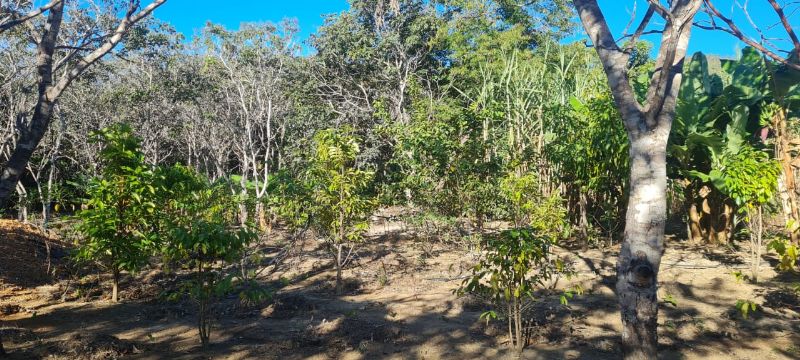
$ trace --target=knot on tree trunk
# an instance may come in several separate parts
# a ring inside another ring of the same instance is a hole
[[[628,281],[631,285],[642,288],[646,288],[652,286],[655,281],[655,273],[653,266],[647,258],[646,254],[641,251],[637,251],[632,258],[627,269],[628,276]]]

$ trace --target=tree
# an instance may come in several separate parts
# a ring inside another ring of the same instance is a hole
[[[52,0],[47,3],[42,5],[37,8],[29,9],[25,13],[25,9],[28,2],[20,0],[8,1],[6,5],[0,4],[0,8],[3,14],[0,18],[0,34],[39,16],[62,2],[64,0]]]
[[[279,155],[286,139],[286,129],[293,110],[293,98],[289,96],[291,84],[288,72],[299,48],[293,43],[297,25],[290,22],[284,22],[278,25],[270,24],[244,24],[239,31],[228,31],[218,25],[209,25],[205,28],[203,42],[207,48],[204,59],[206,76],[216,79],[215,94],[222,101],[213,114],[219,119],[221,124],[229,126],[228,132],[233,138],[233,150],[239,170],[239,185],[242,196],[247,197],[254,203],[257,221],[262,229],[266,227],[265,208],[269,178],[281,167]],[[248,210],[243,207],[240,211],[242,224],[248,220]]]
[[[749,13],[750,2],[736,3],[736,8],[731,8],[731,14],[726,16],[717,8],[711,0],[705,0],[702,13],[706,16],[695,22],[694,26],[702,29],[718,31],[731,35],[759,52],[776,64],[769,67],[768,74],[774,78],[769,82],[775,102],[784,109],[775,112],[770,127],[775,133],[775,156],[781,163],[781,178],[779,182],[779,189],[791,239],[794,244],[798,244],[800,227],[800,207],[796,192],[797,186],[792,162],[793,158],[789,145],[790,127],[788,122],[791,109],[790,102],[800,100],[800,40],[791,21],[792,14],[798,10],[798,2],[779,2],[775,0],[766,0],[776,17],[752,17]],[[742,13],[754,30],[749,32],[740,28],[735,19],[735,12]],[[766,7],[764,4],[756,5]]]
[[[763,247],[763,207],[771,201],[776,191],[780,168],[777,161],[771,160],[766,152],[746,146],[740,152],[726,159],[726,174],[724,182],[724,186],[730,197],[741,207],[746,218],[750,234],[751,268],[751,274],[753,282],[758,282],[759,272]]]
[[[410,120],[409,112],[412,92],[419,84],[431,81],[440,64],[433,44],[440,21],[432,4],[421,0],[351,0],[349,11],[326,18],[325,23],[309,40],[317,51],[310,64],[314,67],[311,76],[316,86],[312,95],[323,105],[326,112],[327,123],[316,129],[345,125],[353,127],[362,139],[359,163],[368,163],[377,167],[376,176],[380,179],[386,176],[385,165],[395,141],[380,130],[393,123],[407,124]]]
[[[100,155],[102,168],[100,177],[93,179],[88,189],[89,197],[86,209],[77,214],[80,219],[79,230],[85,237],[78,250],[77,258],[98,262],[111,271],[113,276],[112,301],[118,301],[118,289],[122,270],[135,271],[145,264],[155,245],[155,235],[152,230],[153,224],[153,216],[156,206],[154,202],[155,191],[152,170],[144,164],[144,157],[140,150],[139,140],[132,135],[132,131],[127,125],[117,125],[99,131],[94,135],[94,139],[103,143],[103,148]]]
[[[617,264],[617,293],[621,309],[623,354],[625,359],[657,359],[658,272],[664,247],[663,242],[666,217],[666,204],[667,177],[666,168],[667,142],[674,117],[685,57],[693,20],[703,0],[675,0],[668,9],[659,1],[649,0],[650,7],[632,37],[634,44],[655,13],[665,20],[660,46],[653,73],[643,103],[638,100],[629,78],[628,67],[631,45],[621,48],[614,39],[596,0],[574,0],[573,2],[583,26],[602,62],[617,107],[622,117],[630,143],[629,153],[631,166],[628,203],[623,241]]]
[[[368,226],[368,217],[374,208],[375,203],[365,192],[373,176],[372,172],[362,170],[355,168],[355,160],[359,150],[359,145],[351,130],[330,129],[321,131],[314,137],[315,148],[307,176],[311,193],[310,202],[311,225],[322,238],[334,259],[336,270],[336,294],[343,294],[342,268],[349,263],[355,245],[362,240],[362,236]]]
[[[198,305],[198,330],[201,343],[204,347],[209,344],[213,321],[213,304],[217,300],[234,289],[236,276],[227,271],[226,266],[239,260],[248,245],[257,239],[257,234],[247,227],[236,228],[231,226],[236,222],[231,210],[233,204],[230,191],[223,185],[212,185],[206,178],[183,166],[177,165],[170,168],[162,168],[159,172],[160,190],[163,207],[159,212],[163,215],[163,232],[168,240],[164,244],[162,251],[167,262],[179,264],[182,268],[192,271],[193,275],[181,288],[181,292],[189,295]]]
[[[491,236],[482,244],[483,249],[481,258],[469,277],[463,281],[456,293],[462,295],[469,293],[484,296],[493,302],[497,308],[481,315],[482,318],[497,318],[497,312],[503,313],[507,319],[509,334],[509,343],[520,359],[525,343],[523,336],[523,314],[535,297],[535,291],[545,287],[549,281],[568,272],[564,262],[551,252],[551,247],[556,245],[563,232],[565,214],[559,196],[523,200],[530,195],[524,193],[524,185],[518,185],[503,194],[511,202],[516,204],[520,211],[528,212],[526,220],[517,222],[513,228]]]
[[[18,134],[16,144],[0,174],[0,209],[5,208],[20,178],[24,173],[29,160],[49,127],[55,105],[58,99],[67,87],[90,67],[116,47],[131,28],[167,0],[155,0],[142,8],[139,1],[130,1],[122,17],[114,29],[103,29],[99,20],[93,24],[75,25],[89,29],[86,33],[79,33],[72,44],[63,45],[59,43],[65,11],[65,1],[58,1],[46,10],[48,15],[39,35],[34,31],[31,37],[36,47],[36,66],[37,100],[30,114],[18,113],[16,130]],[[104,36],[96,37],[97,32]]]

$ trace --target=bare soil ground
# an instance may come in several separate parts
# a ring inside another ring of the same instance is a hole
[[[453,292],[468,273],[478,254],[464,244],[434,242],[409,230],[403,221],[375,221],[368,242],[358,250],[357,264],[344,271],[348,282],[346,295],[334,296],[332,281],[334,273],[329,255],[314,240],[307,240],[273,272],[259,280],[277,290],[273,299],[261,304],[243,305],[235,296],[221,301],[210,349],[201,349],[195,326],[195,307],[188,301],[170,302],[158,296],[175,285],[174,279],[155,270],[129,277],[123,286],[122,303],[112,304],[107,298],[107,277],[95,275],[49,283],[20,281],[19,270],[0,253],[0,315],[2,334],[12,359],[496,359],[511,358],[502,322],[485,323],[478,318],[488,305],[472,297],[458,298]],[[658,325],[663,359],[800,359],[800,299],[786,287],[800,278],[773,272],[770,256],[765,256],[759,285],[737,280],[731,273],[738,270],[748,273],[747,252],[721,249],[711,251],[704,247],[670,240],[661,266],[659,299],[671,299],[662,303]],[[531,342],[524,354],[525,359],[618,359],[620,322],[614,293],[616,248],[605,250],[558,250],[571,259],[579,276],[559,283],[559,288],[579,282],[586,292],[572,299],[567,307],[559,304],[559,291],[545,292],[529,312]],[[7,253],[13,241],[39,241],[42,237],[23,235],[34,230],[4,223],[0,250]],[[759,310],[745,321],[733,307],[738,299],[750,299],[759,304]]]

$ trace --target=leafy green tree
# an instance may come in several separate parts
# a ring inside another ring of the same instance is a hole
[[[88,188],[87,208],[77,214],[81,222],[77,227],[85,237],[79,245],[76,257],[83,260],[96,261],[111,271],[113,277],[112,300],[118,302],[118,288],[122,271],[135,271],[144,266],[156,243],[156,237],[152,230],[155,205],[153,201],[155,193],[152,170],[144,164],[144,157],[140,149],[140,140],[133,135],[131,129],[126,125],[115,125],[96,132],[93,136],[94,141],[102,143],[100,155],[102,169],[99,177],[92,179]]]
[[[507,203],[508,211],[515,228],[519,228],[525,226],[530,220],[530,213],[535,210],[537,201],[540,195],[538,191],[539,187],[538,180],[535,175],[530,173],[522,175],[514,173],[510,173],[500,181],[501,194]]]
[[[564,213],[559,198],[555,197],[537,203],[531,218],[531,226],[506,230],[495,236],[490,236],[483,245],[484,252],[478,264],[474,266],[471,276],[464,281],[456,292],[460,295],[468,293],[486,297],[495,304],[496,308],[481,315],[482,318],[496,318],[498,312],[503,313],[507,320],[510,346],[520,355],[525,344],[523,337],[523,317],[526,309],[535,298],[535,291],[546,286],[548,281],[568,272],[564,262],[552,253],[551,249],[557,242],[562,232],[561,228],[564,224]]]
[[[308,41],[317,51],[311,64],[313,70],[311,75],[317,87],[313,92],[319,101],[326,105],[327,120],[315,130],[325,129],[335,124],[345,124],[353,127],[360,138],[362,151],[359,156],[359,163],[367,163],[375,167],[378,180],[387,175],[388,169],[383,169],[391,157],[394,140],[381,130],[389,124],[406,124],[410,121],[411,92],[425,85],[435,87],[436,75],[441,69],[443,59],[439,56],[433,40],[440,28],[441,19],[432,3],[421,0],[350,0],[350,10],[327,17],[324,24]]]
[[[773,159],[765,152],[746,146],[731,158],[725,161],[724,191],[732,198],[746,216],[750,234],[751,268],[753,281],[757,283],[763,247],[763,208],[773,199],[777,189],[777,182],[780,171],[779,163]]]
[[[176,264],[182,268],[193,272],[193,276],[181,286],[181,292],[172,295],[187,294],[198,303],[198,329],[201,342],[204,347],[209,344],[213,321],[213,305],[217,299],[235,290],[235,285],[243,280],[235,272],[228,269],[225,264],[235,264],[244,256],[245,250],[257,237],[256,233],[247,227],[233,227],[237,220],[234,211],[237,207],[227,186],[210,184],[204,177],[181,165],[159,170],[159,182],[161,191],[163,231],[167,237],[161,249],[167,264]]]
[[[343,292],[342,273],[343,267],[348,264],[355,245],[363,240],[362,234],[368,229],[368,218],[375,206],[375,200],[366,192],[374,173],[355,168],[355,161],[359,151],[359,145],[351,129],[329,129],[318,132],[314,138],[315,148],[307,175],[308,187],[310,191],[309,213],[311,214],[311,226],[323,239],[333,257],[336,268],[336,291],[338,295]]]
[[[596,225],[602,228],[611,241],[624,225],[623,216],[627,199],[626,189],[628,184],[629,161],[628,154],[628,140],[611,96],[607,89],[594,87],[584,93],[582,100],[572,95],[567,106],[555,104],[547,109],[547,114],[561,121],[562,126],[554,127],[554,139],[546,145],[545,156],[562,170],[557,173],[560,182],[564,184],[566,190],[564,195],[574,208],[572,215],[584,247],[590,244],[590,225]]]

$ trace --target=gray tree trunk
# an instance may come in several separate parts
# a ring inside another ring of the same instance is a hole
[[[603,65],[617,107],[629,137],[631,166],[630,181],[630,195],[627,210],[624,237],[617,264],[617,294],[620,305],[622,325],[622,349],[624,359],[657,359],[657,318],[658,314],[657,279],[663,248],[663,241],[666,216],[666,147],[673,119],[682,76],[683,64],[689,40],[692,21],[703,0],[676,0],[671,2],[671,8],[667,9],[659,1],[649,0],[650,6],[634,34],[630,34],[630,45],[624,49],[619,47],[610,31],[596,0],[572,0],[580,19]],[[644,104],[639,102],[628,77],[628,61],[633,47],[655,13],[665,20],[659,52]]]
[[[631,160],[630,191],[623,242],[618,259],[617,280],[616,288],[620,306],[623,326],[622,335],[623,348],[626,358],[639,359],[654,359],[657,352],[657,277],[663,248],[663,242],[666,214],[666,146],[668,133],[653,132],[631,140],[630,154]]]
[[[32,155],[48,128],[56,98],[50,91],[53,83],[53,56],[63,17],[64,7],[64,2],[59,2],[52,7],[44,27],[44,31],[38,45],[37,54],[38,99],[28,126],[19,120],[16,128],[19,132],[19,138],[11,155],[0,175],[0,209],[5,208],[19,180],[23,174]]]
[[[125,15],[111,34],[101,45],[80,59],[56,81],[53,71],[54,61],[53,57],[57,43],[64,14],[64,0],[49,5],[49,12],[41,36],[37,43],[37,62],[38,99],[29,123],[25,125],[21,120],[16,127],[19,134],[19,139],[5,167],[0,175],[0,210],[6,208],[11,195],[24,172],[32,155],[48,128],[56,101],[66,88],[89,67],[112,50],[122,39],[131,26],[150,14],[156,8],[167,0],[155,0],[135,14],[140,5],[139,1],[131,1]]]

